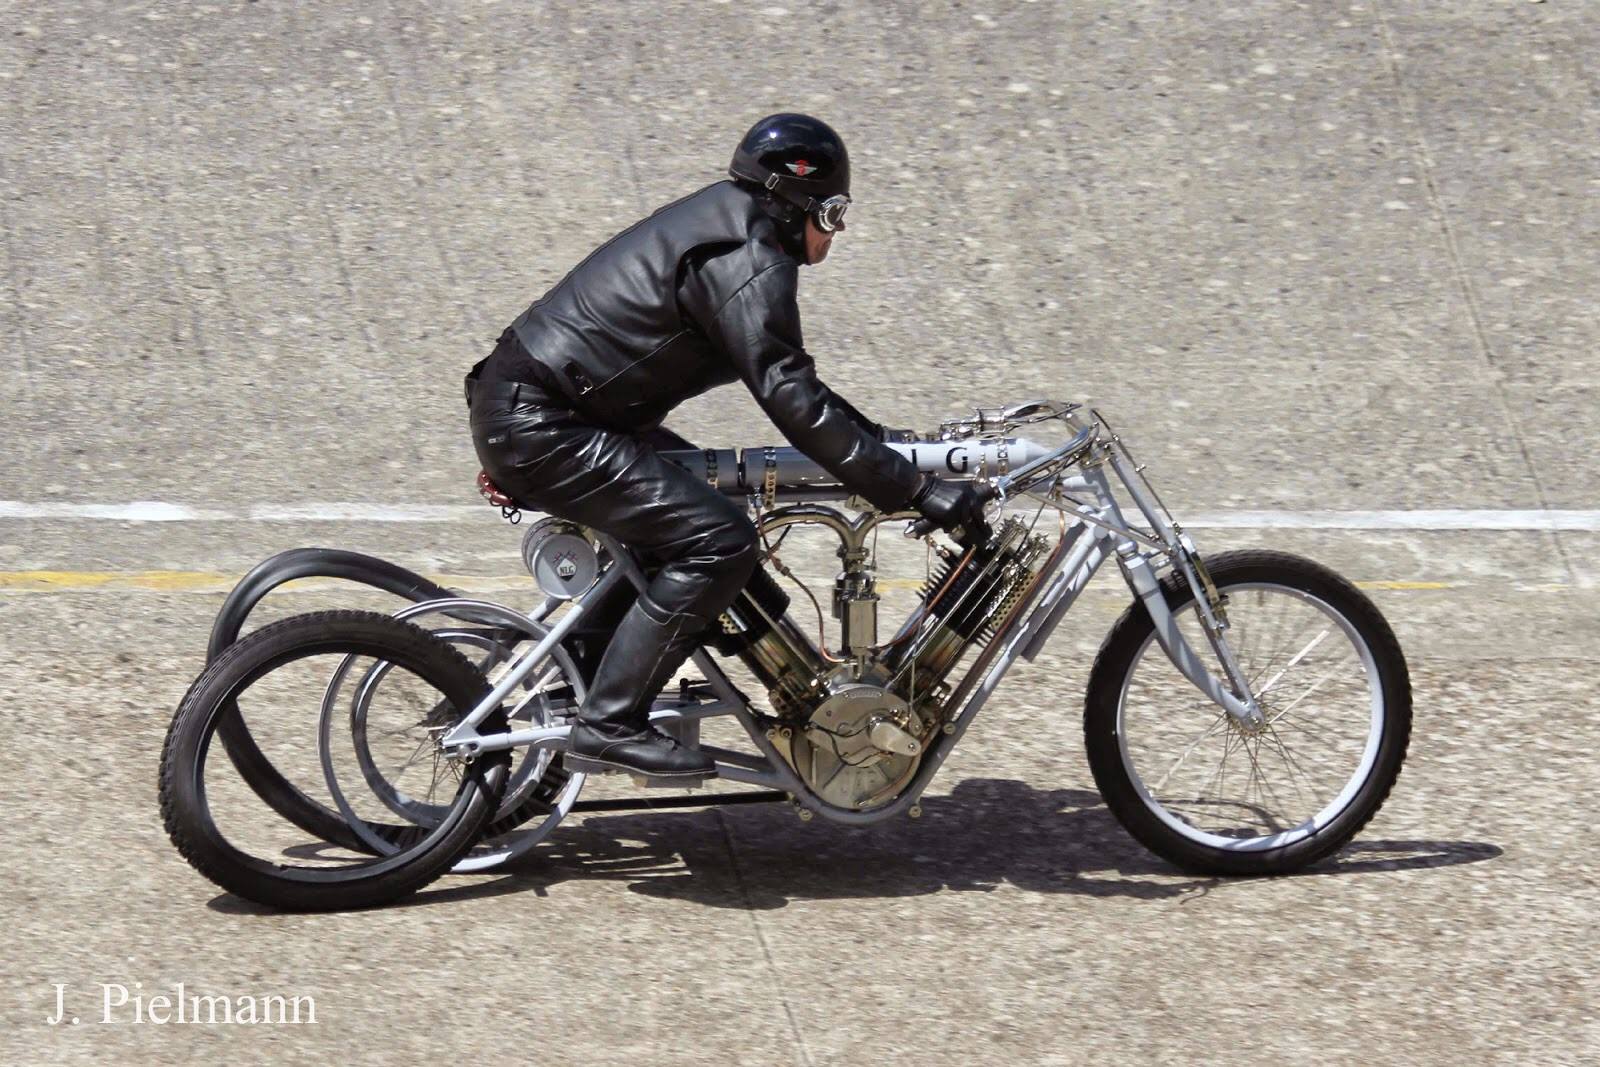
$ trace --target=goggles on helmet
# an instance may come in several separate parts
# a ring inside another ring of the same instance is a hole
[[[837,193],[811,208],[811,214],[819,229],[825,232],[831,232],[844,229],[844,216],[851,201],[847,195]]]
[[[844,229],[844,217],[852,200],[847,194],[836,194],[820,201],[803,191],[792,188],[780,174],[769,173],[763,178],[753,176],[736,167],[730,167],[730,175],[739,179],[754,182],[799,208],[814,219],[818,227],[826,233]]]

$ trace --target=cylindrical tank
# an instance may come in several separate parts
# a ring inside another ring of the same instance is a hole
[[[769,469],[775,476],[775,493],[785,500],[842,498],[846,494],[833,475],[792,446],[758,448],[663,451],[661,455],[727,494],[738,495],[764,492]],[[918,470],[957,479],[1003,474],[1048,453],[1047,447],[1022,439],[971,439],[963,441],[892,443],[886,446],[905,456]]]

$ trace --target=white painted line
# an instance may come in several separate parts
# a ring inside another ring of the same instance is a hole
[[[123,504],[89,504],[38,502],[0,501],[0,519],[96,519],[138,522],[171,522],[228,520],[238,518],[237,513],[221,509],[192,507],[152,501],[136,501]]]
[[[468,506],[423,505],[395,506],[351,503],[319,503],[299,505],[251,505],[244,516],[253,521],[343,521],[397,523],[430,523],[462,521],[472,519],[499,519],[498,511],[488,505]]]
[[[150,501],[135,501],[123,504],[92,504],[10,501],[0,501],[0,519],[103,520],[134,522],[194,522],[219,521],[295,522],[314,521],[405,523],[430,523],[499,518],[490,506],[399,506],[357,503],[257,504],[241,509],[197,507]]]
[[[1600,510],[1510,510],[1418,509],[1375,511],[1261,511],[1203,512],[1177,518],[1184,527],[1263,529],[1356,529],[1442,531],[1465,530],[1490,531],[1600,531]]]
[[[103,520],[133,522],[199,522],[224,521],[286,522],[429,523],[499,520],[496,510],[486,505],[392,505],[351,502],[315,502],[296,504],[256,504],[241,508],[202,507],[151,501],[106,504],[0,501],[0,520]],[[1187,528],[1256,529],[1464,531],[1565,531],[1600,532],[1600,510],[1419,509],[1370,511],[1286,511],[1248,510],[1178,514],[1179,521]]]

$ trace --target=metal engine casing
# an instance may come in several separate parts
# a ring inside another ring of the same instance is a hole
[[[901,696],[872,681],[858,679],[845,672],[829,681],[825,695],[792,737],[789,755],[795,770],[821,800],[840,807],[859,811],[893,799],[915,772],[921,759],[926,724]]]

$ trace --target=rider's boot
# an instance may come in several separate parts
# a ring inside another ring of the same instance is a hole
[[[585,602],[583,615],[578,623],[563,642],[586,686],[592,684],[606,648],[637,596],[637,590],[628,582],[616,582],[606,591],[589,597]]]
[[[577,771],[592,763],[656,778],[700,778],[714,773],[714,761],[697,750],[689,749],[648,723],[649,710],[656,696],[698,644],[706,622],[697,616],[667,613],[641,596],[622,620],[608,644],[570,737],[571,764]]]

